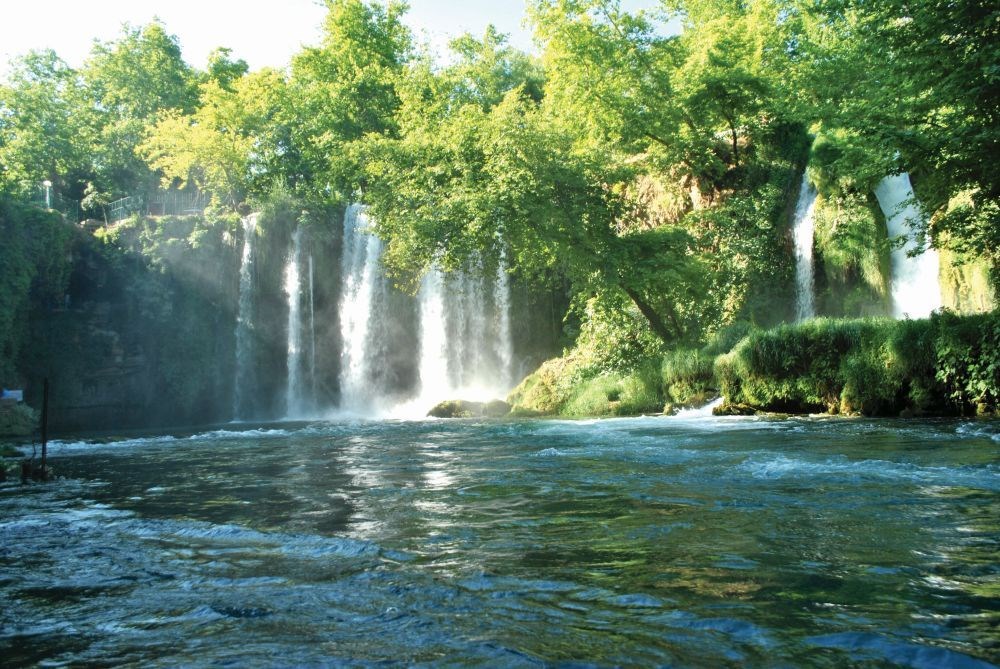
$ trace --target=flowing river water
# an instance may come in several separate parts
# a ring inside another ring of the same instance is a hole
[[[0,664],[116,666],[365,666],[370,664],[528,666],[849,666],[984,667],[1000,661],[1000,426],[992,422],[718,418],[701,417],[576,421],[332,422],[233,427],[211,432],[93,443],[56,442],[50,459],[63,479],[49,485],[0,485]]]

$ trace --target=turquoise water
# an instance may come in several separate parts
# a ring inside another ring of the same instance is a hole
[[[997,422],[935,422],[810,419],[641,418],[603,421],[449,422],[341,422],[234,427],[195,435],[161,436],[108,443],[60,442],[52,445],[52,464],[65,479],[52,485],[0,485],[0,665],[71,664],[115,666],[364,666],[372,664],[526,666],[821,666],[982,667],[1000,661],[1000,428]]]

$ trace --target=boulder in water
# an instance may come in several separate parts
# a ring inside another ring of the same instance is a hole
[[[712,414],[718,416],[753,416],[758,415],[759,411],[754,407],[748,405],[725,402],[712,410]]]
[[[485,403],[483,406],[483,416],[493,418],[497,418],[506,416],[511,413],[511,405],[502,400],[496,399]]]
[[[468,418],[482,416],[483,403],[464,400],[445,400],[436,405],[428,412],[428,416],[439,418]]]
[[[477,402],[465,400],[446,400],[436,405],[428,412],[428,416],[439,418],[462,418],[485,417],[493,418],[506,416],[511,412],[511,406],[502,400],[494,400],[487,402]]]

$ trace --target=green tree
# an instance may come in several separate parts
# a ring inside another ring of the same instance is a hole
[[[287,109],[288,150],[284,158],[287,180],[293,187],[305,186],[334,199],[348,199],[356,187],[356,170],[344,145],[369,133],[392,135],[396,130],[395,115],[399,105],[395,84],[411,54],[411,36],[401,19],[407,4],[393,0],[384,5],[360,0],[326,0],[328,11],[323,27],[323,41],[319,47],[307,48],[293,59]]]
[[[856,136],[865,153],[863,170],[888,172],[908,170],[919,175],[918,194],[929,209],[937,213],[932,231],[935,241],[988,257],[996,268],[1000,263],[1000,177],[991,166],[1000,151],[1000,24],[995,4],[984,0],[880,0],[861,2],[854,0],[829,0],[796,9],[804,18],[800,41],[808,75],[803,94],[812,104],[811,115],[830,129],[841,129]]]
[[[23,194],[30,193],[48,179],[56,192],[62,192],[79,199],[78,185],[89,173],[90,129],[80,111],[86,101],[79,75],[49,50],[30,53],[16,60],[5,85],[0,85],[0,187]]]
[[[233,86],[238,80],[249,72],[249,67],[244,59],[231,60],[232,50],[225,47],[220,47],[213,50],[209,55],[206,71],[202,75],[202,82],[213,81],[226,90],[232,90]]]
[[[155,186],[156,178],[135,151],[145,136],[146,126],[156,122],[160,114],[168,110],[193,111],[197,100],[194,72],[183,60],[177,37],[168,34],[162,23],[154,22],[139,28],[125,26],[117,41],[95,44],[82,72],[92,103],[90,122],[97,132],[94,148],[94,164],[100,190],[117,194],[129,194]]]
[[[284,76],[275,70],[266,69],[239,78],[224,86],[213,78],[201,84],[201,102],[194,114],[184,114],[179,110],[171,110],[161,115],[137,150],[162,177],[165,186],[194,184],[200,189],[211,193],[219,203],[235,208],[251,194],[264,194],[280,171],[282,123],[281,113],[286,87]]]
[[[601,154],[579,151],[573,135],[551,122],[538,106],[519,90],[509,92],[491,111],[468,103],[432,127],[414,128],[402,138],[370,138],[364,163],[371,185],[365,199],[372,206],[377,233],[387,241],[385,265],[403,282],[411,282],[435,263],[449,270],[480,264],[495,267],[502,253],[510,267],[531,277],[556,269],[571,277],[580,291],[614,288],[628,295],[659,337],[669,341],[684,335],[683,308],[696,294],[700,265],[689,253],[689,237],[680,228],[666,228],[619,236],[618,223],[625,210],[621,192],[607,186],[621,178],[609,169]]]

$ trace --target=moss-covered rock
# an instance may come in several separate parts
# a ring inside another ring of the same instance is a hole
[[[573,392],[575,383],[579,378],[583,367],[578,357],[570,355],[544,362],[537,370],[528,376],[508,395],[507,400],[516,415],[555,415],[568,400]]]
[[[514,416],[562,415],[568,417],[590,417],[636,415],[661,412],[664,404],[658,359],[648,361],[633,370],[622,372],[609,371],[596,373],[586,368],[575,354],[566,357],[550,360],[521,383],[508,397]]]
[[[990,274],[990,268],[988,262],[982,259],[974,259],[946,249],[939,250],[942,304],[945,308],[961,313],[982,313],[994,310],[998,305]]]
[[[756,408],[743,404],[738,404],[727,402],[723,403],[712,410],[713,415],[718,416],[754,416],[760,413]]]
[[[482,409],[482,415],[485,417],[494,418],[498,418],[506,416],[510,414],[512,408],[506,401],[497,399],[484,403]]]

